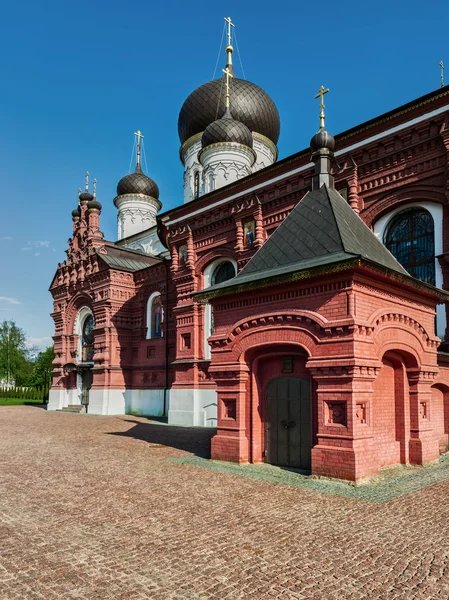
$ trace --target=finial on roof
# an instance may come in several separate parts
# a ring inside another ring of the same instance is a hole
[[[89,173],[90,172],[86,171],[85,178],[85,191],[88,192],[89,190]]]
[[[439,66],[440,64],[440,78],[441,82],[440,87],[442,88],[445,86],[444,81],[444,65],[443,61],[440,61]]]
[[[93,196],[95,200],[96,198],[96,188],[97,182],[96,178],[94,178],[93,183]]]
[[[231,43],[231,27],[235,27],[234,23],[232,23],[231,17],[224,18],[224,19],[227,24],[227,42],[226,51],[227,55],[226,68],[230,67],[229,68],[229,69],[232,73],[233,71],[232,59],[233,47]]]
[[[325,129],[325,115],[324,110],[325,106],[324,101],[324,95],[330,91],[329,88],[325,88],[321,85],[319,89],[319,92],[315,95],[315,99],[320,98],[320,129]]]
[[[226,66],[226,69],[223,69],[223,73],[225,74],[226,78],[226,93],[225,102],[226,112],[225,114],[229,112],[230,110],[230,80],[233,76],[228,66]]]
[[[136,170],[141,170],[141,139],[145,139],[141,132],[139,129],[138,131],[133,134],[137,137],[137,155],[136,166]]]
[[[78,207],[80,203],[79,199],[82,192],[81,188],[78,188]]]

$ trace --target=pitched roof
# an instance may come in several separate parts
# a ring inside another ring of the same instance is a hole
[[[137,251],[121,248],[114,246],[107,246],[97,250],[98,255],[110,268],[123,271],[134,272],[144,269],[156,264],[163,262],[163,260],[143,254]]]
[[[362,258],[405,276],[410,277],[407,272],[349,205],[338,192],[323,185],[320,189],[309,192],[295,207],[287,217],[235,278],[203,290],[205,294],[262,280],[304,270],[357,258]]]

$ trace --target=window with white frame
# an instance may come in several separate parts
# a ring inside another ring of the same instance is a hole
[[[149,297],[147,304],[147,339],[154,339],[163,337],[162,325],[164,321],[164,312],[161,299],[161,296],[159,292],[155,292]]]

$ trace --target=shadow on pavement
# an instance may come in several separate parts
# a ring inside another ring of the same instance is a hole
[[[150,443],[175,448],[190,453],[203,458],[210,458],[211,450],[211,439],[216,433],[216,428],[182,427],[161,425],[154,423],[144,423],[126,418],[124,422],[136,424],[132,428],[125,432],[110,432],[106,435],[129,437]],[[156,420],[152,418],[151,421]]]

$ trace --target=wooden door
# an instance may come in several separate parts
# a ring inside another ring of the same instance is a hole
[[[84,369],[82,373],[82,383],[81,400],[81,404],[87,406],[89,403],[89,392],[92,385],[93,379],[93,374],[91,369]]]
[[[271,380],[267,386],[266,391],[265,420],[265,461],[273,464],[307,470],[311,469],[311,421],[310,398],[310,385],[307,380],[297,377],[284,376]]]

